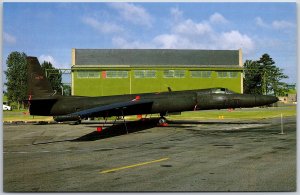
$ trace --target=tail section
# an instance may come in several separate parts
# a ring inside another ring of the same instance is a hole
[[[29,99],[36,98],[40,98],[44,97],[51,96],[55,93],[52,88],[50,83],[46,77],[37,58],[35,57],[27,57],[27,59],[28,65],[27,63],[28,69],[28,83],[29,95]]]
[[[27,57],[27,69],[28,73],[29,105],[30,105],[29,110],[29,111],[31,115],[52,116],[51,112],[52,108],[57,101],[58,100],[56,96],[54,96],[55,92],[52,88],[50,83],[46,77],[37,58],[35,57]]]

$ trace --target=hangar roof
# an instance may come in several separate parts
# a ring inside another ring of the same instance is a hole
[[[113,65],[120,66],[187,66],[215,66],[219,67],[223,66],[238,67],[240,63],[240,50],[199,50],[165,49],[73,49],[73,53],[72,56],[73,60],[72,64],[76,67],[81,66],[109,66]]]

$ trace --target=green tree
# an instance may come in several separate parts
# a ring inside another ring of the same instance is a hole
[[[63,91],[64,89],[63,95],[66,96],[71,96],[71,86],[66,84],[63,84]]]
[[[10,53],[6,61],[7,66],[7,70],[5,72],[7,82],[5,84],[7,87],[7,97],[9,101],[18,103],[17,104],[19,110],[20,108],[21,102],[22,104],[24,109],[24,102],[23,100],[27,99],[28,94],[27,73],[27,58],[26,60],[27,55],[26,54],[22,52],[22,53],[15,51],[11,53]]]
[[[44,61],[41,65],[42,69],[45,73],[51,85],[53,90],[55,90],[61,94],[62,87],[61,89],[62,83],[62,73],[51,64],[51,62]]]
[[[261,58],[257,61],[260,67],[260,71],[262,75],[262,94],[272,94],[272,93],[276,96],[280,96],[285,94],[288,90],[287,88],[287,84],[283,82],[280,81],[283,79],[288,78],[288,76],[284,74],[282,69],[278,68],[272,58],[267,54],[263,54]]]
[[[244,93],[249,94],[260,94],[262,93],[261,86],[262,82],[262,78],[259,64],[255,61],[250,60],[246,60],[244,64],[244,83],[243,81],[244,87]]]
[[[267,54],[263,54],[261,58],[257,61],[246,60],[244,64],[244,72],[245,76],[244,81],[244,93],[255,94],[273,94],[276,96],[281,96],[286,94],[287,90],[287,84],[281,81],[281,80],[289,77],[284,74],[282,69],[278,68],[272,58]]]

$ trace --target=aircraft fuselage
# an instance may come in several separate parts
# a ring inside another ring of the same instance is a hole
[[[170,92],[137,94],[95,97],[67,96],[61,96],[53,97],[52,100],[37,100],[41,103],[36,102],[30,106],[30,115],[57,116],[64,115],[92,108],[111,104],[119,102],[149,100],[153,101],[152,105],[147,109],[144,108],[140,109],[137,107],[134,109],[124,109],[123,113],[119,110],[110,113],[110,115],[115,116],[143,114],[151,114],[158,113],[165,114],[175,112],[190,111],[199,110],[220,109],[250,107],[260,106],[273,103],[279,100],[273,96],[242,94],[230,93],[227,91],[220,91],[223,93],[216,93],[216,89],[225,89],[223,88],[213,88],[211,89],[191,90]],[[48,101],[47,106],[40,107],[41,105],[45,105],[43,101]]]

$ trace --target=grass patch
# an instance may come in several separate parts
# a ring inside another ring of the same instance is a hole
[[[15,121],[51,121],[54,119],[50,116],[32,116],[30,115],[28,110],[14,110],[12,111],[3,111],[3,120],[4,122]]]
[[[296,106],[288,106],[286,107],[279,107],[257,108],[251,108],[235,109],[231,111],[225,109],[221,110],[208,110],[192,112],[184,112],[180,115],[179,116],[173,115],[175,116],[170,116],[171,119],[221,119],[219,118],[226,119],[255,119],[268,118],[279,117],[282,113],[284,117],[285,116],[295,116],[296,114]]]

